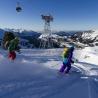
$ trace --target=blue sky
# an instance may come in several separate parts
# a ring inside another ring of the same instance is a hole
[[[97,29],[98,27],[98,0],[0,0],[0,28],[16,28],[20,29],[21,28],[25,29],[38,30],[38,31],[43,30],[44,23],[43,22],[40,15],[43,14],[50,14],[54,16],[54,20],[51,24],[52,28],[52,30],[80,30]],[[16,5],[18,1],[19,1],[23,9],[24,10],[20,13],[17,13],[15,9]]]

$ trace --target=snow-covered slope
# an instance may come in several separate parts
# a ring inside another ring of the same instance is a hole
[[[50,34],[52,35],[46,34],[42,34],[38,37],[41,39],[51,37],[53,39],[63,38],[65,37],[62,37],[56,34]]]
[[[93,35],[92,33],[92,37],[94,37],[98,36],[98,30],[94,30]]]
[[[98,30],[93,30],[89,32],[84,32],[82,35],[83,38],[86,39],[95,39],[93,38],[98,37]]]
[[[17,59],[13,62],[12,62],[7,59],[7,51],[1,50],[0,51],[0,98],[98,98],[98,87],[97,89],[98,81],[98,60],[97,62],[98,54],[98,47],[93,48],[89,48],[89,47],[82,50],[75,50],[74,55],[74,57],[78,59],[79,61],[74,63],[72,66],[73,66],[69,75],[61,74],[58,73],[58,71],[62,64],[62,61],[61,54],[63,50],[61,49],[37,49],[39,50],[33,49],[34,50],[28,49],[24,49],[20,51],[22,52],[21,54],[17,54]]]

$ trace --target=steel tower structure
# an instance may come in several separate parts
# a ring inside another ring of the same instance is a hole
[[[51,37],[52,39],[51,32],[52,34],[51,29],[50,22],[54,21],[53,20],[53,16],[49,15],[41,15],[42,19],[44,22],[44,31],[40,38],[41,38],[40,47],[41,48],[52,48],[53,47],[53,43]]]

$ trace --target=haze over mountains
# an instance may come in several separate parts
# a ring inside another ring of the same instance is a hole
[[[54,40],[52,40],[56,45],[57,43],[58,47],[63,47],[65,43],[66,44],[67,42],[67,44],[71,43],[69,44],[75,44],[77,46],[84,47],[86,45],[93,46],[98,45],[98,30],[88,30],[86,31],[53,31],[51,35],[52,39]],[[40,41],[41,40],[43,39],[46,37],[44,36],[45,34],[41,32],[37,32],[30,30],[25,30],[19,29],[21,30],[17,29],[0,29],[0,38],[2,41],[5,31],[13,32],[16,36],[17,36],[22,39],[23,39],[25,40],[23,41],[28,40],[28,41],[31,45],[32,43],[34,47],[39,46]],[[44,38],[41,37],[42,34],[44,37]],[[40,37],[40,40],[39,39]]]

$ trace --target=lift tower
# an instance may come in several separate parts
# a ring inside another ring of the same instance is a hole
[[[41,15],[42,19],[44,22],[44,31],[42,35],[40,36],[41,40],[40,44],[40,48],[52,48],[53,46],[52,38],[51,33],[52,33],[51,30],[50,22],[54,21],[53,20],[53,16],[49,15]]]

